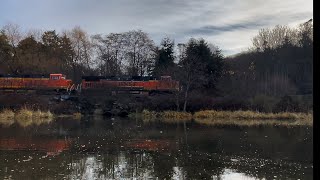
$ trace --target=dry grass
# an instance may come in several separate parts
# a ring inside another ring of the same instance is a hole
[[[9,119],[14,119],[14,115],[15,115],[13,111],[9,109],[5,109],[1,111],[0,114],[0,119],[6,120]]]
[[[267,125],[288,126],[295,126],[304,125],[313,126],[313,115],[310,113],[291,113],[287,112],[277,113],[263,113],[251,111],[223,111],[207,110],[205,111],[200,111],[195,113],[194,116],[195,121],[202,124],[211,125],[224,125],[247,126],[254,126]]]
[[[158,112],[145,110],[140,114],[136,114],[130,117],[141,118],[144,122],[159,121],[171,123],[191,121],[189,120],[193,119],[199,123],[209,125],[220,125],[227,126],[225,125],[234,126],[261,126],[265,125],[288,126],[298,126],[302,125],[313,126],[313,117],[312,113],[291,113],[287,112],[279,113],[265,113],[250,111],[222,111],[208,110],[196,112],[193,116],[191,113],[171,111]]]
[[[73,113],[73,117],[72,115],[73,119],[77,119],[77,120],[81,119],[82,115],[81,113],[77,112],[78,113]]]
[[[14,115],[15,115],[13,111],[9,109],[5,109],[1,111],[0,114],[0,124],[2,124],[6,126],[9,126],[14,123]]]
[[[25,108],[24,108],[22,109],[21,109],[15,113],[15,118],[18,119],[31,119],[33,115],[33,111]]]
[[[303,113],[291,113],[287,112],[277,113],[265,113],[250,111],[222,111],[208,110],[204,110],[206,111],[201,111],[197,112],[194,114],[194,118],[202,119],[203,118],[212,118],[237,119],[253,119],[257,120],[257,119],[261,120],[266,119],[289,120],[312,120],[312,114],[308,113],[309,114]]]
[[[33,117],[36,118],[49,118],[47,119],[52,118],[53,118],[53,114],[49,111],[44,112],[39,110],[33,112]]]
[[[158,113],[154,111],[143,110],[141,114],[143,118],[149,119],[153,119],[157,117],[159,113]]]
[[[53,118],[53,114],[49,111],[44,112],[39,110],[34,111],[26,108],[22,108],[24,109],[21,109],[15,113],[15,118],[21,119],[30,118],[34,119],[47,118]]]
[[[165,122],[171,123],[184,122],[191,121],[192,117],[192,114],[190,113],[185,112],[169,111],[165,111],[160,114],[160,119]]]
[[[309,120],[289,120],[269,119],[263,119],[265,120],[259,119],[216,119],[206,118],[200,119],[196,118],[195,121],[200,124],[208,125],[213,126],[248,126],[252,127],[257,126],[263,126],[267,125],[276,126],[288,126],[286,127],[295,126],[311,126],[313,125],[313,121]]]
[[[15,112],[11,110],[3,110],[0,114],[0,123],[3,124],[8,124],[8,120],[10,123],[10,125],[14,123],[15,121],[19,124],[24,127],[28,126],[32,124],[40,125],[40,124],[52,122],[54,115],[49,111],[44,112],[39,110],[34,111],[27,108],[23,108]]]
[[[184,119],[192,119],[192,114],[190,113],[185,112],[169,111],[165,111],[161,113],[161,116],[164,118],[169,118]]]

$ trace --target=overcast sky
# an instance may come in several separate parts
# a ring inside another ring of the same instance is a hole
[[[191,37],[202,37],[211,43],[216,45],[222,49],[225,55],[231,55],[247,49],[252,44],[251,40],[261,28],[269,27],[273,27],[278,24],[293,26],[306,21],[313,17],[313,0],[1,0],[0,11],[0,27],[8,23],[12,23],[20,25],[23,30],[31,29],[54,30],[60,31],[73,28],[75,26],[79,26],[85,30],[90,34],[107,34],[113,32],[123,32],[136,29],[140,29],[148,33],[155,43],[159,44],[162,38],[166,36],[174,39],[176,43],[184,43]]]

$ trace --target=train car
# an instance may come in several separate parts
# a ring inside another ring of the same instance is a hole
[[[131,92],[129,91],[142,92],[169,92],[178,91],[179,89],[179,82],[175,80],[172,80],[171,76],[163,76],[158,80],[152,77],[130,77],[132,78],[124,77],[113,77],[93,76],[83,76],[82,79],[82,90],[96,90],[103,89],[107,90],[126,91]]]
[[[62,74],[50,74],[49,76],[43,75],[24,75],[18,76],[4,75],[0,75],[0,89],[12,89],[17,90],[21,89],[26,90],[37,90],[41,89],[48,90],[54,89],[52,90],[66,90],[72,85],[72,81],[70,79],[66,79],[66,76]]]

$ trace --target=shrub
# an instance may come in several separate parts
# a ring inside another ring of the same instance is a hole
[[[280,101],[276,104],[274,108],[274,112],[299,112],[301,108],[300,107],[298,102],[293,100],[290,96],[286,96],[282,97]]]
[[[272,112],[277,102],[276,98],[270,96],[262,95],[256,95],[256,96],[251,99],[250,98],[250,102],[251,108],[249,109],[262,112]]]

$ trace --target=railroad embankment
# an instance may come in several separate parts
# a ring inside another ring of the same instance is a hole
[[[119,96],[101,95],[97,96],[89,95],[91,96],[81,95],[72,95],[50,94],[22,93],[2,93],[0,96],[0,111],[5,109],[14,111],[14,112],[18,111],[22,109],[27,109],[33,111],[39,110],[44,112],[49,111],[57,116],[71,116],[79,117],[80,114],[85,115],[92,115],[97,114],[107,116],[127,116],[129,113],[138,111],[143,108],[144,100],[138,97],[128,96]]]

